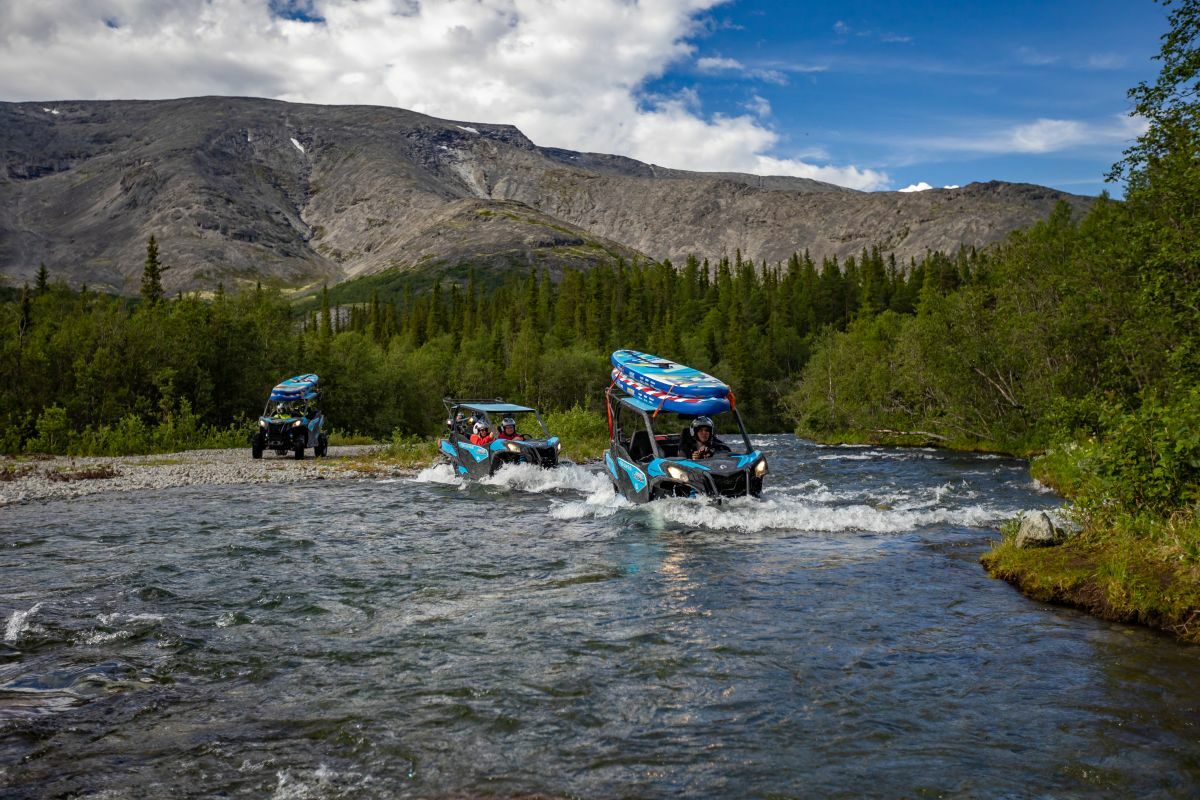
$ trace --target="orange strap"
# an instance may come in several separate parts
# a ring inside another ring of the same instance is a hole
[[[736,410],[736,398],[731,388],[728,393],[728,397],[730,401],[731,407],[734,410]]]
[[[606,398],[605,406],[608,425],[609,437],[611,442],[613,434],[613,422],[610,393],[612,388],[615,387],[617,382],[615,376],[605,394]]]

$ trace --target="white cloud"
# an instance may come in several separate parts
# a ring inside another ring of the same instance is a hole
[[[772,112],[772,108],[770,102],[765,98],[755,94],[751,99],[744,104],[744,107],[756,116],[763,117],[769,116]]]
[[[704,72],[716,72],[728,70],[742,71],[744,67],[742,63],[735,59],[718,57],[704,57],[697,60],[697,68]]]
[[[622,154],[672,167],[702,170],[773,170],[781,174],[820,175],[859,188],[886,186],[886,175],[853,167],[825,167],[775,156],[780,137],[750,116],[704,116],[697,97],[648,98],[640,88],[673,65],[695,57],[689,38],[701,33],[705,12],[729,0],[665,0],[637,3],[626,0],[472,0],[316,0],[301,4],[304,17],[324,19],[320,24],[277,17],[264,0],[42,0],[38,2],[0,3],[0,98],[22,100],[184,97],[207,94],[261,96],[300,102],[397,106],[453,120],[516,124],[538,144]],[[756,75],[783,82],[782,74]]]
[[[1088,57],[1085,63],[1086,68],[1096,70],[1113,70],[1122,68],[1126,64],[1126,59],[1118,54],[1106,53],[1104,54],[1095,54]]]
[[[899,192],[905,193],[926,191],[935,188],[923,180],[919,182],[897,190]],[[940,188],[943,189],[957,189],[961,187],[958,185],[946,185]]]
[[[1058,55],[1048,54],[1027,46],[1023,46],[1018,48],[1015,54],[1018,62],[1030,66],[1045,66],[1057,63],[1060,59]]]
[[[1105,145],[1130,141],[1145,132],[1147,124],[1144,119],[1121,114],[1106,122],[1092,123],[1076,120],[1038,119],[1033,122],[1012,126],[1007,129],[974,136],[936,137],[918,145],[929,149],[998,154],[1014,153],[1040,154],[1096,145]]]

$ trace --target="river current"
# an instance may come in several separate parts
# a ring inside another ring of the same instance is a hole
[[[1028,601],[977,563],[1002,522],[1024,510],[1059,507],[1061,500],[1033,482],[1023,461],[929,450],[815,446],[788,436],[755,437],[771,461],[765,496],[714,506],[683,498],[634,507],[615,497],[605,475],[593,468],[507,469],[485,484],[462,484],[439,466],[411,478],[183,488],[22,505],[0,510],[0,797],[272,797],[281,798],[490,797],[1192,797],[1200,786],[1200,651],[1147,631]]]

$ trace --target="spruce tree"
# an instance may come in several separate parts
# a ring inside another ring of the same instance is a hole
[[[320,334],[323,339],[332,339],[333,333],[331,311],[328,288],[327,282],[322,288],[320,313],[321,321]]]
[[[161,301],[164,295],[162,283],[162,273],[168,269],[159,262],[158,249],[155,237],[151,234],[147,245],[146,258],[141,285],[141,296],[146,305],[154,305]]]
[[[48,290],[48,271],[43,261],[39,267],[36,277],[35,288],[35,296],[43,296]]]

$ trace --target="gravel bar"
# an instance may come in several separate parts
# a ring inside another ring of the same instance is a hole
[[[363,477],[372,474],[355,470],[348,459],[368,454],[377,448],[371,445],[329,447],[329,457],[317,459],[309,456],[302,460],[266,453],[260,461],[252,459],[249,448],[189,451],[177,453],[116,457],[0,458],[0,507],[25,502],[73,498],[102,492],[168,488],[181,486],[256,483],[260,482],[285,483],[316,479]]]

